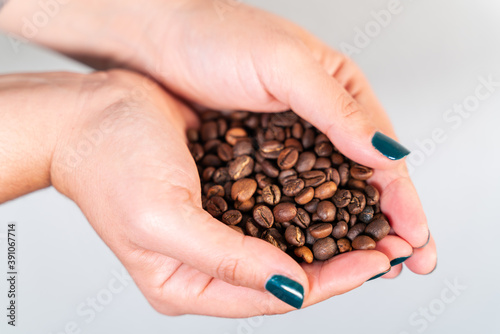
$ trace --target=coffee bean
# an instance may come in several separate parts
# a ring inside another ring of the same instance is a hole
[[[209,111],[204,111],[204,112],[200,114],[200,118],[205,122],[217,119],[220,115],[220,113],[214,110],[207,110]]]
[[[254,160],[249,156],[245,155],[236,158],[230,162],[228,168],[229,174],[233,180],[238,180],[245,177],[249,176],[253,171],[254,164]]]
[[[318,199],[314,199],[304,205],[304,209],[308,212],[311,213],[315,213],[317,209],[318,203],[321,201]]]
[[[247,212],[252,211],[255,205],[255,198],[251,197],[249,200],[241,202],[239,201],[235,201],[234,205],[235,209],[236,209],[243,212]]]
[[[284,144],[283,143],[276,140],[265,141],[261,146],[260,144],[260,152],[263,157],[267,159],[276,159],[284,148]]]
[[[285,148],[289,147],[294,148],[300,153],[303,152],[303,148],[301,142],[298,140],[294,138],[288,138],[284,143]]]
[[[268,160],[265,160],[261,162],[262,170],[266,175],[272,178],[274,178],[278,177],[279,173],[279,169],[272,163]]]
[[[346,222],[344,221],[339,221],[333,228],[332,232],[332,236],[336,239],[340,239],[345,237],[347,235],[348,231],[348,226]]]
[[[347,236],[348,239],[352,241],[358,236],[365,231],[366,224],[362,223],[358,223],[356,224],[350,228],[346,236]]]
[[[295,249],[294,248],[294,253],[297,257],[302,259],[305,262],[309,264],[313,262],[314,258],[312,251],[309,248],[305,246],[302,246]]]
[[[208,121],[210,122],[203,123],[201,126],[200,132],[201,134],[201,138],[203,141],[207,141],[211,139],[215,139],[218,137],[217,124],[215,121]]]
[[[303,189],[295,196],[295,201],[297,204],[304,205],[308,203],[313,199],[314,195],[314,189],[311,187],[307,187]]]
[[[370,250],[375,249],[376,245],[375,241],[371,238],[365,235],[361,235],[357,237],[352,241],[352,247],[357,250]]]
[[[302,144],[304,149],[308,149],[312,147],[314,145],[315,137],[315,133],[313,129],[309,128],[305,130],[305,131],[302,138]]]
[[[348,206],[351,201],[352,196],[350,191],[346,189],[339,189],[334,195],[332,199],[332,200],[336,207],[341,208]]]
[[[305,231],[306,239],[306,243],[307,245],[311,245],[312,246],[316,241],[316,240],[310,233],[309,229],[306,229]]]
[[[296,163],[298,159],[299,153],[296,149],[291,147],[287,147],[282,150],[279,155],[277,159],[277,163],[279,168],[283,170],[289,169],[293,168]]]
[[[364,233],[369,236],[375,241],[379,241],[388,235],[390,231],[390,226],[388,222],[382,219],[377,219],[368,224],[365,229]]]
[[[302,208],[298,208],[297,210],[297,214],[296,215],[292,220],[293,223],[301,228],[305,229],[309,227],[310,223],[310,217],[308,213],[303,209]]]
[[[326,180],[329,181],[333,181],[338,187],[340,183],[340,176],[338,170],[334,168],[328,168],[324,170],[324,172],[326,176]]]
[[[236,127],[228,130],[225,135],[225,139],[228,144],[232,146],[234,146],[239,140],[247,138],[248,134],[247,133],[243,128]]]
[[[231,198],[236,201],[243,202],[248,201],[254,194],[257,188],[257,182],[253,179],[248,178],[244,178],[237,181],[232,185],[231,190]]]
[[[207,198],[212,198],[210,197],[217,196],[224,197],[225,195],[225,191],[222,185],[214,185],[208,189],[207,194],[206,193]]]
[[[349,218],[348,224],[350,228],[354,226],[357,222],[357,215],[350,215],[350,220]]]
[[[207,200],[206,209],[213,217],[217,217],[221,216],[224,212],[228,210],[228,205],[227,203],[222,197],[218,196],[214,196]]]
[[[316,213],[318,212],[316,212],[312,214],[311,219],[314,222],[322,222],[322,221],[318,214]]]
[[[333,152],[333,145],[329,142],[325,142],[327,141],[316,144],[314,149],[318,157],[325,157],[330,156]]]
[[[281,192],[278,186],[273,184],[274,185],[269,185],[265,187],[262,191],[262,197],[264,202],[270,205],[276,205],[280,202],[281,198]]]
[[[285,234],[285,238],[286,240],[290,245],[299,247],[304,245],[305,243],[305,236],[304,234],[299,227],[292,225],[291,225],[286,228]]]
[[[213,181],[218,184],[223,184],[231,180],[231,178],[229,174],[228,168],[224,167],[219,167],[221,168],[216,169],[213,175],[212,176]]]
[[[296,172],[300,173],[312,170],[316,161],[316,157],[314,153],[310,152],[304,152],[299,155],[299,156],[298,160],[295,166]]]
[[[262,239],[263,239],[268,242],[285,252],[287,250],[286,241],[281,234],[276,228],[271,228],[266,230],[265,230],[262,235]]]
[[[188,129],[187,132],[187,137],[189,142],[194,143],[198,141],[199,139],[198,131],[194,129]],[[301,123],[296,123],[299,124]]]
[[[219,157],[213,154],[207,154],[202,158],[201,163],[202,165],[207,167],[211,166],[214,167],[218,167],[222,165],[222,161],[219,158]]]
[[[304,189],[304,181],[301,179],[293,179],[286,181],[286,182],[283,186],[283,193],[287,196],[295,196],[299,194],[302,189]]]
[[[328,223],[319,223],[312,225],[308,228],[312,236],[317,239],[321,239],[329,236],[332,232],[332,225]]]
[[[310,171],[304,172],[299,174],[299,177],[304,180],[304,183],[305,187],[315,187],[320,185],[326,181],[326,175],[322,171],[316,170],[312,170]]]
[[[320,239],[315,242],[313,246],[313,252],[314,256],[317,260],[324,261],[329,259],[334,256],[334,255],[337,250],[337,245],[333,238],[328,237],[326,238]]]
[[[281,127],[289,127],[294,125],[298,120],[298,116],[294,113],[292,111],[288,111],[286,112],[274,114],[271,117],[270,122],[274,125]]]
[[[261,173],[259,173],[255,175],[255,180],[257,181],[258,185],[259,188],[262,189],[270,185],[272,185],[272,180],[267,176]]]
[[[261,227],[268,228],[269,228],[273,225],[274,221],[274,218],[273,213],[270,208],[264,205],[257,205],[253,210],[253,218],[257,224],[258,223]]]
[[[322,133],[320,133],[316,136],[314,144],[317,145],[324,142],[330,143],[330,141],[326,135]]]
[[[317,208],[317,212],[316,212],[320,218],[323,222],[332,222],[335,220],[336,212],[336,208],[334,204],[332,202],[328,201],[321,201],[320,203],[319,201]]]
[[[223,187],[224,191],[224,198],[226,201],[230,201],[232,200],[231,196],[232,182],[228,181],[230,182],[226,182]]]
[[[277,205],[276,205],[273,210],[274,217],[277,222],[285,222],[290,221],[295,217],[297,213],[297,209],[294,203],[281,203]]]
[[[365,196],[361,192],[356,190],[352,190],[351,193],[352,196],[351,201],[348,206],[349,213],[353,215],[361,213],[364,209],[366,204]]]
[[[321,158],[317,158],[314,166],[313,167],[314,170],[323,170],[331,167],[331,163],[330,159],[323,157],[319,157]]]
[[[358,218],[361,222],[368,223],[372,221],[374,213],[373,207],[371,206],[365,206],[364,210],[358,215]]]
[[[292,127],[292,136],[296,139],[301,139],[304,133],[304,129],[301,123],[294,123]],[[197,141],[196,139],[195,141]]]
[[[248,155],[250,156],[254,154],[254,149],[251,141],[247,138],[243,139],[238,140],[236,143],[233,147],[233,156],[236,157],[244,155]]]
[[[204,151],[207,155],[209,153],[216,154],[218,147],[223,143],[218,139],[213,139],[206,141],[203,146]]]
[[[221,160],[226,162],[232,160],[233,158],[233,148],[229,145],[225,143],[223,143],[219,145],[217,151],[218,156]]]
[[[364,181],[351,178],[350,178],[347,184],[347,188],[362,191],[364,190],[366,186],[366,182]]]
[[[189,147],[191,154],[196,162],[198,162],[203,158],[204,154],[204,150],[201,144],[197,143],[193,143],[195,144],[190,144]]]
[[[333,165],[338,166],[344,163],[344,158],[342,154],[338,153],[333,153],[330,158],[332,162]]]
[[[228,210],[230,211],[226,211],[222,216],[222,220],[225,224],[230,225],[235,225],[241,222],[242,218],[242,215],[240,211],[236,210]]]
[[[260,237],[262,232],[260,226],[252,219],[254,218],[248,218],[248,219],[245,224],[245,230],[247,234],[253,237],[261,238]]]
[[[337,211],[337,221],[342,221],[349,222],[350,218],[350,216],[347,210],[343,208],[339,208]]]
[[[297,179],[297,173],[295,170],[291,169],[287,170],[283,170],[279,173],[278,180],[279,181],[281,185],[283,185],[289,180],[293,179]]]
[[[371,185],[367,185],[364,190],[366,195],[366,204],[369,205],[374,205],[379,201],[380,197],[378,190],[373,186]]]
[[[358,180],[366,180],[370,178],[373,174],[373,170],[371,168],[357,164],[352,167],[351,166],[350,173],[351,177]]]
[[[227,226],[239,233],[243,235],[245,235],[245,234],[242,228],[238,226],[231,225]]]
[[[220,118],[218,119],[217,120],[217,124],[218,136],[223,137],[224,137],[227,131],[228,127],[227,121],[225,119],[221,118]]]
[[[328,181],[315,188],[315,197],[321,200],[325,199],[330,198],[334,195],[337,189],[337,187],[335,183],[331,181]]]
[[[348,163],[344,163],[339,166],[338,170],[340,177],[340,184],[341,186],[345,186],[347,183],[349,179],[349,165]]]
[[[211,180],[214,173],[216,169],[215,167],[208,167],[204,169],[202,175],[202,181],[209,182]]]
[[[343,253],[348,252],[352,250],[351,242],[347,239],[346,238],[342,238],[338,240],[337,239],[337,244],[339,252],[339,253]]]

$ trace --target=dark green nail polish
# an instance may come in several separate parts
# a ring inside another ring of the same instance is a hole
[[[399,143],[391,138],[377,131],[372,139],[372,145],[380,152],[389,159],[394,160],[398,160],[403,158],[411,152]]]
[[[380,277],[388,273],[392,268],[389,268],[389,269],[381,273],[376,275],[366,281],[370,281]]]
[[[281,275],[273,275],[267,282],[265,288],[276,297],[286,303],[298,309],[300,309],[302,305],[304,297],[304,290],[302,285],[297,282],[286,277]]]
[[[411,255],[406,257],[401,257],[393,259],[390,263],[391,266],[395,266],[402,263],[407,260],[407,259],[411,257]]]
[[[420,249],[426,247],[430,240],[430,230],[428,233],[428,237],[426,242],[423,246],[417,247],[416,248],[416,249]]]

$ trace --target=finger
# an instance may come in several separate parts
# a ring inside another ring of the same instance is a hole
[[[392,266],[390,271],[386,274],[382,276],[382,278],[389,279],[393,279],[397,277],[401,274],[403,266],[402,264],[398,264],[400,265]]]
[[[375,250],[381,252],[387,256],[391,262],[392,267],[396,266],[412,256],[413,254],[413,249],[411,245],[407,242],[398,236],[394,235],[388,235],[383,239],[377,242]]]
[[[431,234],[429,242],[425,247],[418,249],[414,249],[414,253],[412,257],[405,261],[405,265],[413,272],[419,274],[428,274],[435,270],[437,263],[437,259],[436,244]]]

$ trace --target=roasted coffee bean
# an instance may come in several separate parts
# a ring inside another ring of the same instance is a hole
[[[262,198],[264,202],[270,205],[276,205],[280,202],[281,198],[281,192],[278,186],[273,184],[273,185],[266,186],[262,191]]]
[[[350,215],[350,218],[348,224],[350,228],[354,226],[357,222],[357,215]]]
[[[305,187],[316,187],[320,185],[326,181],[326,174],[319,170],[312,170],[310,171],[304,172],[299,174],[299,177],[304,180],[304,183]]]
[[[202,141],[207,141],[211,139],[215,139],[218,137],[217,124],[215,121],[210,121],[205,123],[204,122],[201,126],[200,131]]]
[[[256,129],[258,126],[259,128],[260,119],[258,115],[250,115],[244,122],[245,126],[251,129]]]
[[[208,153],[217,154],[217,148],[223,143],[218,139],[212,139],[204,143],[203,148],[205,153],[208,154]]]
[[[316,213],[318,212],[316,212],[312,214],[311,219],[314,222],[322,222],[322,221],[318,214]]]
[[[254,194],[257,188],[257,182],[253,179],[248,178],[244,178],[234,182],[231,188],[231,198],[235,201],[244,202],[249,200]]]
[[[286,241],[279,231],[275,228],[271,228],[266,230],[262,233],[262,239],[263,239],[268,242],[279,248],[283,251],[285,252],[287,249]]]
[[[284,148],[284,144],[283,143],[276,140],[265,141],[261,146],[260,144],[260,152],[263,157],[267,159],[276,159]]]
[[[285,148],[289,147],[294,148],[300,153],[303,152],[303,148],[301,142],[298,140],[294,138],[290,138],[286,140],[285,140],[284,144]]]
[[[346,235],[348,239],[352,241],[358,236],[363,233],[366,227],[366,224],[362,223],[357,223],[349,229],[347,235]]]
[[[304,133],[304,129],[301,123],[297,123],[293,124],[291,132],[292,132],[292,136],[297,139],[301,139]],[[197,141],[196,139],[195,141]]]
[[[310,152],[304,152],[299,155],[299,156],[298,160],[295,166],[296,172],[300,173],[312,170],[314,166],[316,159],[316,157],[314,153]]]
[[[217,119],[220,115],[220,113],[214,110],[210,110],[206,111],[205,110],[202,114],[201,112],[200,118],[205,122]]]
[[[287,180],[285,184],[283,186],[283,193],[287,196],[295,196],[299,194],[302,189],[304,189],[304,181],[301,179],[290,179],[292,180]]]
[[[319,223],[312,225],[308,228],[312,236],[317,239],[321,239],[329,236],[332,232],[332,225],[329,223]]]
[[[310,245],[312,246],[316,241],[316,239],[310,234],[309,229],[307,229],[305,230],[306,240],[306,244]]]
[[[332,162],[333,165],[338,166],[344,163],[344,158],[342,154],[338,153],[333,153],[330,158]]]
[[[366,204],[365,196],[361,192],[356,190],[352,190],[351,193],[352,196],[351,201],[348,206],[349,213],[353,215],[361,213],[364,209]]]
[[[199,139],[198,131],[194,129],[188,129],[187,132],[187,137],[189,142],[194,143],[198,141]],[[300,123],[296,123],[299,124],[300,126]]]
[[[347,184],[347,188],[362,191],[364,190],[366,186],[366,182],[364,181],[351,178],[350,178]]]
[[[375,249],[376,245],[376,243],[373,239],[368,236],[364,235],[361,235],[357,237],[352,241],[352,247],[357,250],[370,250]]]
[[[296,215],[292,220],[293,223],[301,228],[305,229],[309,227],[310,223],[310,217],[308,213],[303,209],[302,208],[298,208],[297,210],[297,214]]]
[[[279,155],[277,159],[277,163],[279,168],[283,170],[285,170],[293,168],[296,163],[298,159],[299,153],[296,149],[291,147],[287,147],[282,150]]]
[[[229,174],[228,168],[224,167],[219,167],[221,168],[216,169],[212,177],[213,181],[218,184],[223,184],[231,180],[231,178]]]
[[[315,213],[317,209],[318,203],[321,201],[318,199],[314,199],[304,205],[304,209],[308,212],[311,213]]]
[[[348,252],[352,250],[351,242],[347,239],[346,238],[342,238],[338,240],[337,239],[337,244],[339,252],[339,253],[343,253]]]
[[[232,225],[227,226],[239,233],[243,235],[245,234],[242,228],[238,226]]]
[[[323,157],[319,157],[321,158],[317,158],[314,166],[313,167],[314,170],[323,170],[331,167],[331,163],[330,159]]]
[[[236,127],[228,130],[225,135],[225,139],[228,144],[232,146],[234,146],[239,140],[247,138],[248,136],[247,131],[242,128]]]
[[[212,198],[210,197],[217,196],[224,197],[225,195],[225,191],[223,186],[219,185],[214,185],[208,189],[207,194],[206,193],[207,198]]]
[[[338,170],[340,178],[340,186],[345,186],[347,183],[349,179],[349,165],[348,163],[344,163],[339,166]]]
[[[334,195],[332,199],[332,200],[336,207],[341,208],[348,206],[351,201],[352,196],[350,191],[346,189],[339,189]]]
[[[196,162],[200,161],[203,158],[204,154],[204,150],[201,144],[197,143],[193,143],[195,144],[190,144],[189,147],[191,154]]]
[[[330,198],[334,195],[337,189],[337,187],[335,183],[331,181],[328,181],[315,188],[315,197],[321,200],[325,199]]]
[[[253,218],[257,224],[258,223],[261,227],[268,228],[269,228],[273,225],[274,221],[274,218],[273,213],[270,208],[264,205],[257,205],[253,210]]]
[[[350,216],[348,212],[345,208],[339,208],[337,211],[337,221],[342,221],[349,222],[350,218]]]
[[[212,177],[216,169],[215,167],[208,167],[204,169],[202,175],[202,181],[208,182],[213,179],[212,178]]]
[[[338,187],[340,183],[340,176],[338,170],[334,168],[328,168],[324,170],[324,172],[326,176],[326,180],[329,181],[333,181]]]
[[[299,247],[304,245],[305,243],[305,236],[304,234],[299,227],[292,225],[291,225],[286,228],[285,234],[285,238],[288,243],[293,246]]]
[[[378,190],[373,186],[371,185],[367,185],[364,190],[366,195],[366,204],[369,205],[374,205],[379,202],[380,196]]]
[[[377,219],[368,224],[365,229],[364,233],[369,236],[375,241],[379,241],[388,235],[390,231],[390,226],[388,222],[382,219]]]
[[[233,180],[238,180],[246,177],[250,175],[253,171],[254,164],[254,160],[249,156],[245,155],[236,158],[230,162],[228,168],[229,174]]]
[[[333,145],[329,142],[324,141],[317,144],[316,144],[314,149],[318,157],[325,157],[330,156],[333,152]]]
[[[350,174],[352,178],[359,180],[366,180],[370,178],[373,174],[373,170],[371,168],[357,164],[353,166],[352,166],[350,170]]]
[[[309,128],[305,130],[305,131],[302,138],[302,144],[304,149],[308,149],[312,147],[313,147],[315,139],[315,133],[313,129]]]
[[[248,235],[259,238],[260,237],[262,232],[260,226],[252,219],[254,218],[248,218],[248,219],[245,224],[245,230]]]
[[[358,218],[361,222],[368,223],[372,221],[374,215],[374,211],[372,206],[365,206],[364,210],[359,214],[358,213]]]
[[[340,239],[345,237],[347,235],[348,231],[348,226],[346,222],[344,221],[339,221],[333,228],[332,232],[332,236],[336,239]]]
[[[292,111],[288,111],[286,112],[274,114],[271,116],[270,121],[273,125],[281,127],[289,127],[294,125],[298,120],[298,116],[294,113]]]
[[[226,132],[227,132],[228,126],[226,119],[220,118],[218,119],[217,120],[217,124],[218,136],[223,137],[224,137]]]
[[[251,141],[247,138],[248,139],[241,139],[233,146],[232,153],[233,151],[233,156],[236,157],[244,155],[248,155],[250,156],[254,154],[254,149]]]
[[[224,212],[228,210],[228,205],[227,203],[222,197],[218,196],[214,196],[207,200],[206,206],[206,210],[214,217],[217,217],[221,216]]]
[[[225,143],[223,143],[218,146],[217,151],[218,156],[221,160],[226,162],[232,160],[233,158],[233,148],[229,145]]]
[[[202,193],[206,195],[207,194],[208,194],[209,189],[215,185],[213,182],[209,182],[205,184],[204,185],[202,191]]]
[[[228,210],[230,211],[226,211],[222,216],[222,220],[225,224],[230,225],[235,225],[241,222],[242,218],[243,217],[241,212],[237,210]]]
[[[235,201],[234,205],[235,209],[239,210],[243,212],[247,212],[252,211],[255,205],[255,198],[251,197],[249,200],[241,202],[239,201]]]
[[[309,264],[313,262],[314,258],[312,251],[306,246],[302,246],[295,249],[294,248],[294,253],[297,257],[302,259],[305,262]]]
[[[290,203],[294,204],[295,203],[293,198],[291,197],[282,195],[281,203]]]
[[[219,157],[213,154],[207,154],[202,158],[201,163],[202,165],[208,167],[212,166],[213,167],[218,167],[222,165],[222,161],[219,158]]]
[[[259,188],[262,189],[270,185],[272,185],[272,180],[267,176],[261,173],[259,173],[255,175],[255,180],[257,181],[258,185]]]
[[[278,180],[282,186],[283,185],[284,185],[286,181],[297,178],[297,173],[295,170],[291,169],[287,170],[284,170],[279,173]]]
[[[258,204],[264,204],[265,202],[262,196],[260,195],[259,195],[255,197],[255,203]]]
[[[313,252],[314,256],[317,260],[324,261],[329,259],[334,256],[334,255],[337,250],[337,245],[334,239],[333,239],[329,237],[325,237],[327,238],[320,239],[315,242],[313,246]]]
[[[273,210],[274,217],[277,222],[285,222],[293,220],[297,214],[297,209],[294,203],[281,203],[277,205],[276,205]]]
[[[316,136],[315,141],[315,145],[317,145],[324,142],[330,143],[330,141],[326,135],[322,133],[320,133]]]
[[[272,163],[268,160],[265,160],[261,162],[262,171],[268,176],[272,178],[274,178],[278,177],[279,173],[279,169]]]
[[[295,198],[294,199],[297,204],[304,205],[308,203],[313,199],[314,195],[314,189],[311,187],[307,187],[303,189],[295,196]]]
[[[246,119],[250,114],[250,112],[248,111],[235,111],[231,113],[229,117],[230,117],[231,120],[236,121],[242,121]]]
[[[224,191],[224,198],[226,201],[230,201],[232,200],[231,196],[232,182],[228,181],[230,182],[226,182],[223,187]]]
[[[336,208],[334,204],[330,201],[322,201],[318,203],[317,210],[316,212],[320,218],[323,222],[332,222],[335,220],[336,212]]]

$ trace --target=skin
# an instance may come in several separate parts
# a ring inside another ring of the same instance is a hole
[[[16,90],[8,83],[4,84],[5,97],[26,95],[30,86],[42,81],[47,83],[34,91],[41,91],[24,106],[21,98],[4,104],[17,107],[2,112],[5,138],[16,138],[15,144],[0,148],[0,158],[9,161],[0,183],[0,200],[5,201],[51,184],[78,204],[94,228],[123,263],[152,306],[167,315],[194,314],[234,317],[284,313],[293,309],[264,290],[265,282],[274,274],[284,275],[301,283],[305,290],[304,307],[356,288],[371,277],[388,269],[390,260],[414,254],[406,263],[409,269],[418,274],[429,273],[436,265],[436,247],[433,239],[422,249],[428,237],[427,221],[415,189],[409,178],[404,162],[388,160],[371,146],[371,138],[377,130],[396,139],[389,120],[361,72],[351,61],[290,22],[243,4],[221,16],[209,1],[149,1],[140,5],[131,1],[74,1],[65,5],[32,40],[101,68],[120,66],[143,73],[151,79],[125,71],[115,71],[84,76],[71,74],[28,75],[27,83],[21,78]],[[195,104],[216,109],[239,109],[268,112],[292,109],[325,133],[340,150],[352,159],[375,169],[372,183],[381,191],[381,209],[390,218],[393,234],[380,242],[374,251],[356,251],[338,256],[322,264],[300,265],[276,248],[261,240],[241,235],[217,221],[201,209],[200,185],[195,164],[186,146],[185,129],[198,126],[198,119],[188,106]],[[10,1],[0,13],[0,28],[22,35],[21,16],[29,17],[39,9],[35,1]],[[89,150],[75,158],[74,152],[94,135],[98,138]],[[394,277],[402,270],[399,264],[385,276]],[[47,140],[41,147],[36,140],[48,132]],[[26,110],[27,118],[18,117],[16,110]],[[31,164],[25,157],[39,151]],[[33,128],[33,132],[18,132],[16,128]],[[44,113],[33,113],[33,106],[43,109]],[[18,166],[27,163],[22,174]],[[16,81],[18,76],[1,78]]]

